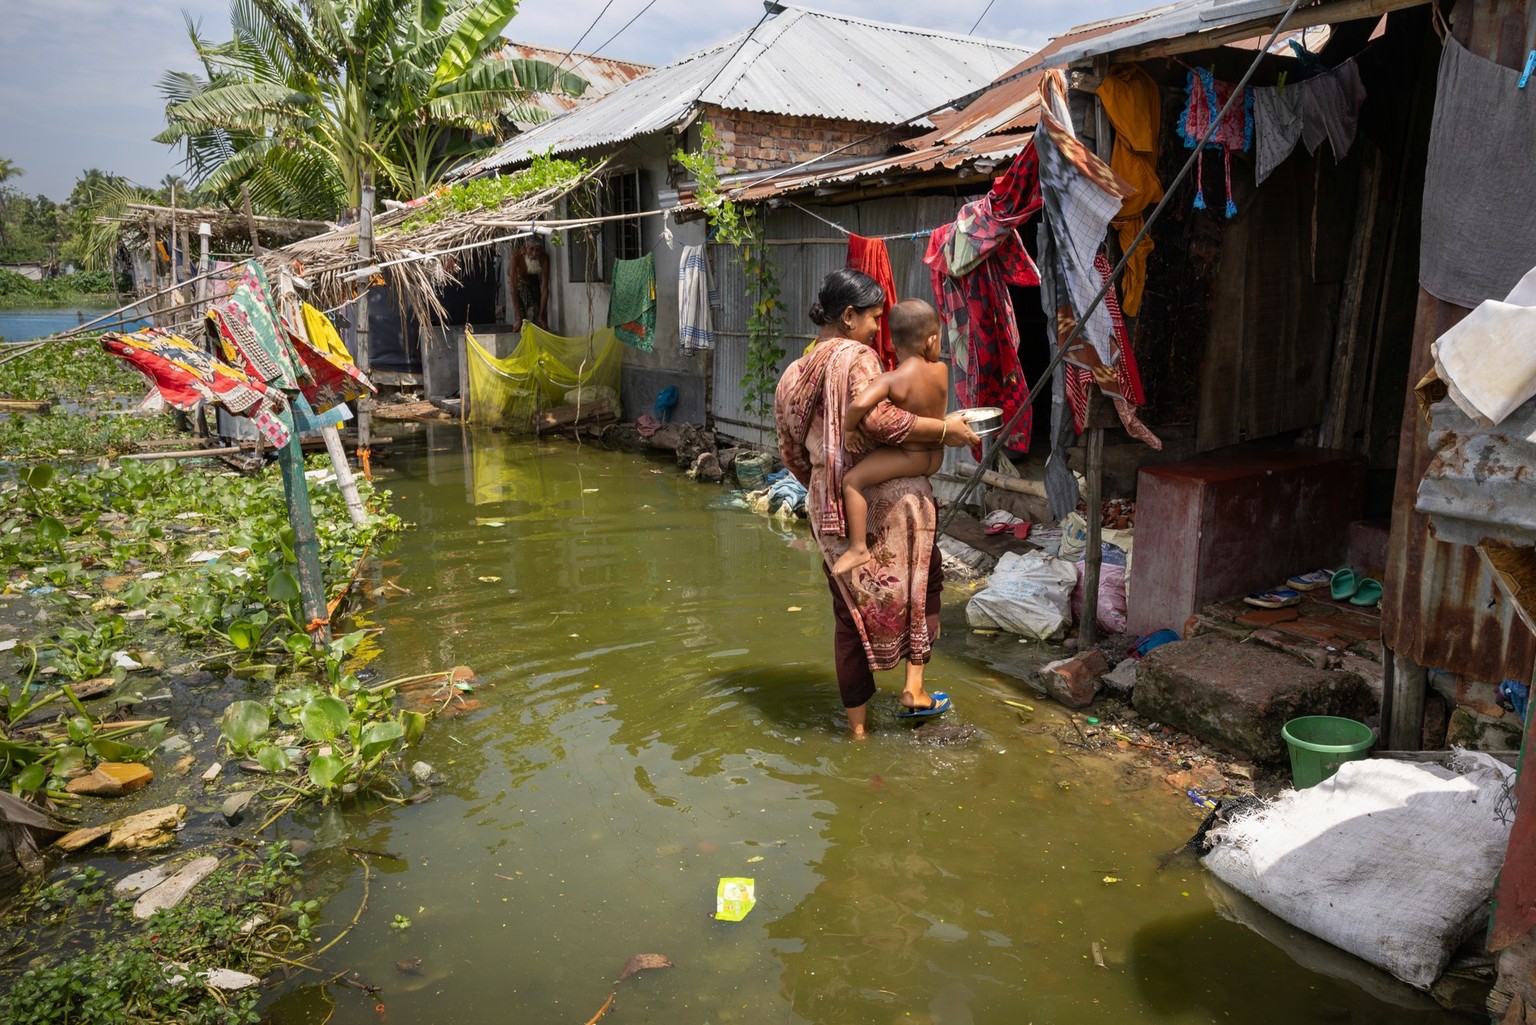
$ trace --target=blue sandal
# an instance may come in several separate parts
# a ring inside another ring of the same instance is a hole
[[[931,696],[932,704],[925,708],[905,708],[897,713],[897,717],[904,718],[911,718],[932,716],[941,714],[950,710],[952,702],[946,692],[933,692]]]

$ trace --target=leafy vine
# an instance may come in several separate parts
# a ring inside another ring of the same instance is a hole
[[[781,290],[773,260],[769,257],[761,222],[755,210],[732,202],[721,185],[719,165],[726,153],[711,124],[705,122],[701,128],[699,149],[693,153],[678,150],[673,157],[695,177],[694,197],[712,227],[717,241],[738,247],[752,298],[746,323],[748,340],[744,374],[741,383],[746,410],[761,419],[771,413],[779,365],[785,354],[779,310]]]

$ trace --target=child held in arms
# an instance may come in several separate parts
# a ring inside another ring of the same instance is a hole
[[[948,368],[939,360],[941,323],[935,309],[923,300],[909,299],[897,303],[889,313],[892,341],[899,363],[895,369],[877,377],[846,409],[844,433],[852,433],[877,404],[887,399],[899,408],[923,417],[944,418],[948,397]],[[901,477],[930,475],[938,470],[943,460],[943,442],[924,445],[881,446],[843,474],[843,498],[849,548],[832,566],[833,574],[846,574],[872,559],[867,544],[867,505],[862,489]]]

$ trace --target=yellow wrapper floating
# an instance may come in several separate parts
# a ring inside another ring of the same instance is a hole
[[[755,879],[740,877],[722,877],[717,888],[717,909],[714,917],[719,920],[739,922],[748,914],[755,905]]]

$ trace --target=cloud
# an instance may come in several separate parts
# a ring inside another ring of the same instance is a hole
[[[180,10],[186,9],[209,36],[224,38],[229,25],[227,0],[181,0],[175,5],[152,0],[128,3],[111,0],[52,0],[47,4],[22,0],[6,4],[5,31],[0,34],[0,156],[15,160],[27,173],[20,186],[58,199],[67,195],[80,172],[94,166],[151,185],[177,169],[176,152],[148,140],[164,127],[163,104],[154,84],[164,71],[196,69]],[[645,7],[647,0],[614,0],[581,46],[588,53],[619,33],[603,55],[650,64],[666,64],[692,51],[722,42],[756,24],[765,11],[759,0],[658,0],[626,29],[622,27]],[[976,34],[1035,47],[1069,26],[1144,7],[1147,0],[1006,0],[990,7]],[[805,6],[869,19],[965,34],[982,14],[988,0],[959,0],[943,5],[928,0],[817,0]],[[513,38],[554,48],[570,48],[609,0],[525,0],[506,32]]]

